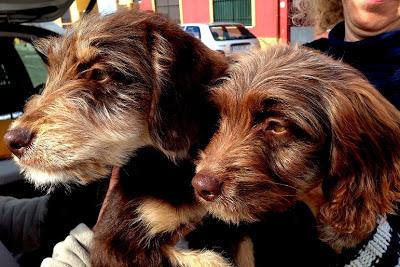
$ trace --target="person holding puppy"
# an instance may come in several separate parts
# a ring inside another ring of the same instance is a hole
[[[400,105],[400,0],[317,0],[313,1],[307,0],[298,0],[293,3],[299,12],[294,17],[294,19],[313,21],[319,31],[322,32],[330,29],[328,38],[321,38],[305,45],[318,50],[335,58],[340,59],[362,72],[381,94],[387,98],[398,109]]]

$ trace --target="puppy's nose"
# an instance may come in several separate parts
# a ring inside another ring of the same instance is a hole
[[[31,143],[34,136],[32,132],[25,128],[15,128],[11,130],[10,130],[4,135],[4,139],[5,143],[9,149],[13,154],[19,158],[22,156],[26,149]]]
[[[217,178],[211,175],[199,173],[195,175],[195,176],[192,180],[192,184],[196,191],[204,200],[208,201],[212,201],[216,199],[221,194],[222,184]]]

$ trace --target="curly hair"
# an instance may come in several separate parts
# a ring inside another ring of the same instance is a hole
[[[315,25],[317,33],[321,33],[332,28],[336,24],[342,20],[343,20],[343,8],[341,0],[293,0],[291,14],[292,12],[292,21],[294,25]]]

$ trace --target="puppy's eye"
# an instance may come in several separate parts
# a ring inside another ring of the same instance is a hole
[[[284,122],[278,120],[272,119],[268,119],[267,122],[266,131],[275,134],[282,134],[286,132],[287,130],[287,128]]]
[[[102,82],[108,79],[109,77],[108,73],[106,71],[98,69],[94,69],[91,74],[90,80],[91,79],[95,80],[101,82]]]

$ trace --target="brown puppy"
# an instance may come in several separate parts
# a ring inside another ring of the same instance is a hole
[[[151,146],[164,153],[170,161],[191,160],[199,147],[207,142],[215,113],[208,99],[208,86],[215,79],[224,74],[227,67],[226,58],[208,49],[198,40],[190,36],[163,16],[151,13],[125,11],[105,16],[91,16],[84,19],[64,36],[41,41],[37,46],[48,56],[49,76],[43,94],[31,98],[25,108],[24,115],[14,122],[5,139],[28,179],[40,186],[73,183],[83,184],[109,175],[112,166],[123,166],[137,149],[144,146]],[[182,252],[173,248],[171,239],[188,225],[201,219],[206,211],[194,203],[171,203],[159,197],[124,198],[117,192],[114,200],[123,202],[106,209],[104,217],[108,214],[120,214],[116,209],[122,209],[127,201],[132,207],[125,216],[133,223],[126,225],[134,227],[141,236],[125,238],[120,242],[127,242],[128,251],[120,250],[120,244],[105,243],[120,233],[107,221],[98,223],[93,246],[93,266],[158,266],[165,262],[174,265],[190,266],[193,262],[201,266],[204,262],[209,266],[229,265],[224,259],[212,252]],[[149,252],[152,257],[141,257]],[[170,183],[175,183],[172,176]],[[136,243],[129,247],[129,242]]]
[[[277,46],[241,59],[237,65],[233,66],[229,76],[223,84],[213,90],[213,96],[221,115],[219,130],[204,151],[197,167],[197,173],[192,182],[202,202],[214,216],[233,223],[256,221],[264,211],[283,211],[297,201],[304,201],[312,210],[319,224],[320,239],[326,242],[337,251],[355,246],[367,238],[376,227],[379,217],[385,217],[396,212],[396,204],[400,199],[400,113],[365,80],[360,73],[347,65],[307,49]]]

